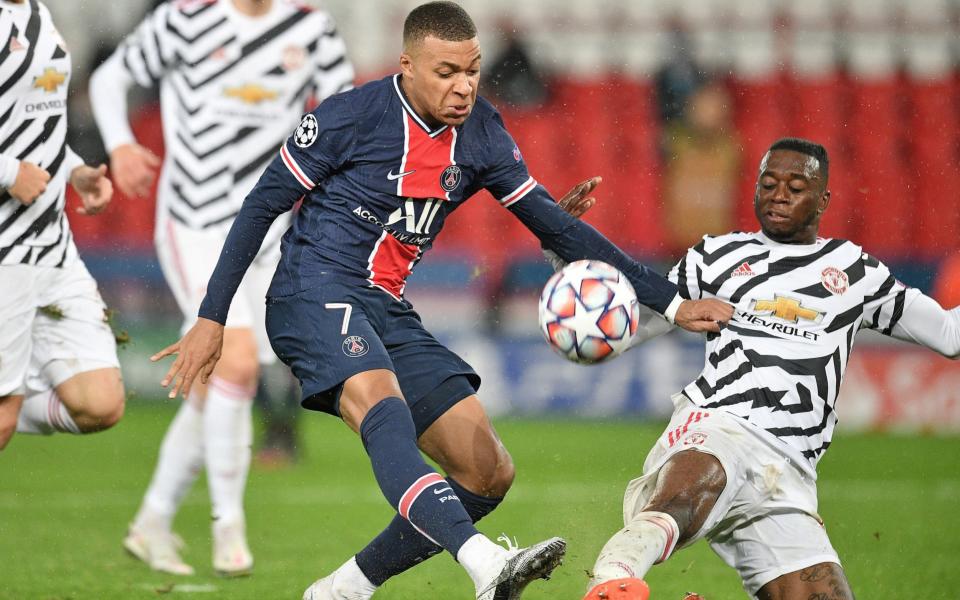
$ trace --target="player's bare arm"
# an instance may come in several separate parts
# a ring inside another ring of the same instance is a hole
[[[49,172],[30,162],[25,161],[21,161],[15,182],[8,190],[11,196],[25,206],[29,206],[45,191],[50,178]]]
[[[106,176],[107,170],[106,165],[102,164],[97,167],[92,167],[84,165],[75,168],[71,173],[70,182],[80,197],[82,206],[77,209],[78,213],[85,215],[95,215],[103,211],[111,201],[113,192],[113,187],[110,179]]]
[[[185,400],[189,395],[190,389],[198,374],[202,384],[207,382],[221,354],[223,339],[224,326],[216,321],[200,317],[192,328],[177,342],[165,348],[151,357],[151,361],[156,362],[167,356],[178,355],[160,384],[166,388],[173,382],[173,387],[167,396],[172,399],[180,393]]]
[[[115,182],[122,193],[132,197],[145,197],[149,195],[151,187],[156,178],[158,170],[161,164],[161,160],[147,148],[135,143],[119,145],[110,153],[110,168]]]

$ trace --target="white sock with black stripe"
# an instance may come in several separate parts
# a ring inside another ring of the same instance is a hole
[[[609,539],[601,551],[594,567],[590,587],[605,581],[623,578],[633,578],[642,579],[653,565],[662,562],[668,558],[675,548],[679,534],[679,529],[675,520],[667,513],[649,511],[636,514],[631,522]]]
[[[28,395],[24,400],[18,417],[17,432],[22,433],[47,435],[57,432],[80,434],[81,431],[57,395],[55,390],[45,390],[45,391]]]

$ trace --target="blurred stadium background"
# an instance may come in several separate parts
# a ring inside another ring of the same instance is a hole
[[[484,50],[485,80],[480,92],[498,104],[534,175],[557,196],[587,176],[601,175],[600,203],[587,219],[620,245],[664,272],[683,249],[704,233],[756,228],[751,203],[757,165],[766,147],[777,138],[794,134],[822,142],[831,154],[832,202],[821,234],[853,239],[890,265],[899,278],[953,307],[960,303],[960,0],[468,0],[461,2],[477,21]],[[470,361],[484,377],[483,399],[497,416],[524,478],[515,509],[489,524],[533,538],[544,528],[521,515],[553,514],[583,548],[558,582],[562,597],[575,597],[605,536],[616,528],[622,484],[637,472],[658,426],[610,423],[624,417],[660,420],[670,412],[669,395],[697,376],[704,357],[698,337],[674,332],[603,366],[580,368],[552,355],[536,332],[536,297],[549,272],[533,237],[489,198],[473,199],[450,224],[407,288],[428,325]],[[0,523],[1,556],[50,551],[50,569],[81,569],[71,536],[49,525],[42,540],[31,539],[37,520],[77,519],[97,542],[85,550],[122,583],[102,583],[95,566],[66,593],[50,581],[15,579],[0,598],[137,597],[172,591],[161,576],[147,582],[117,554],[124,521],[134,511],[171,409],[158,404],[161,369],[145,357],[175,339],[181,318],[160,274],[152,248],[153,202],[116,196],[108,212],[96,218],[69,214],[80,250],[130,341],[120,353],[132,401],[124,428],[82,441],[17,439],[0,468]],[[956,501],[960,498],[960,364],[875,336],[861,334],[839,401],[841,439],[824,463],[823,508],[856,589],[867,598],[958,598]],[[251,534],[263,563],[281,570],[258,572],[254,588],[201,581],[236,598],[288,597],[361,545],[387,513],[386,508],[367,497],[372,524],[323,545],[312,538],[310,568],[297,564],[307,534],[294,526],[307,505],[338,512],[344,505],[330,490],[344,489],[339,464],[361,455],[331,419],[309,417],[306,460],[292,476],[254,473],[251,478]],[[87,76],[153,5],[150,1],[46,0],[74,56],[70,121],[73,147],[91,162],[105,159],[86,98]],[[327,0],[358,71],[358,83],[394,71],[404,16],[418,0]],[[681,587],[693,587],[712,600],[737,596],[737,579],[703,548],[665,568],[655,583],[679,600]],[[138,92],[133,122],[141,142],[161,153],[162,141],[156,94]],[[204,530],[206,509],[201,489],[189,498],[184,529]],[[465,585],[445,563],[427,568],[439,590]],[[386,598],[423,598],[410,577]],[[309,531],[321,537],[337,524],[326,514]],[[78,469],[43,484],[44,477],[66,464]],[[96,481],[99,468],[111,475],[108,490]],[[595,519],[583,524],[584,504],[595,506]],[[107,507],[117,515],[110,523],[93,507]],[[904,432],[892,438],[863,432],[876,430]],[[940,554],[919,566],[911,557]],[[545,587],[531,598],[558,597]],[[256,516],[258,503],[277,520]],[[270,558],[268,544],[287,562]],[[78,496],[64,504],[64,488]],[[691,585],[681,583],[692,566]]]

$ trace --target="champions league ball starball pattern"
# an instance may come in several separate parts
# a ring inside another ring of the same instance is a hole
[[[598,261],[583,261],[570,263],[551,277],[542,291],[539,304],[539,323],[541,332],[553,350],[571,361],[584,364],[594,364],[609,360],[628,349],[639,322],[639,305],[633,288],[624,275],[611,265]]]

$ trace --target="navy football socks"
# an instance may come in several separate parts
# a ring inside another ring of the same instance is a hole
[[[420,534],[403,518],[396,516],[384,530],[362,550],[355,557],[358,566],[371,583],[378,587],[390,578],[441,552],[442,548]],[[503,501],[502,497],[493,498],[477,495],[464,488],[454,480],[447,478],[447,482],[461,501],[474,523],[493,511]]]
[[[415,426],[406,403],[401,398],[387,397],[372,407],[362,421],[360,428],[361,439],[371,460],[374,474],[384,496],[413,529],[448,551],[455,557],[465,541],[477,533],[470,516],[448,482],[426,464],[416,444]]]

